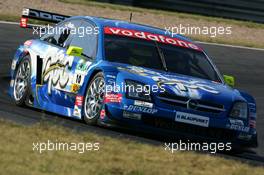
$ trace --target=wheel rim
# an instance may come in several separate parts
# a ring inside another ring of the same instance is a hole
[[[14,82],[14,97],[16,101],[18,101],[22,99],[26,92],[28,85],[28,80],[30,76],[30,63],[27,59],[20,64],[20,65],[17,71],[16,76]]]
[[[87,92],[85,100],[85,104],[84,109],[85,115],[88,119],[92,119],[99,115],[100,111],[101,111],[104,98],[105,88],[105,82],[103,77],[97,77],[91,84],[88,89]]]

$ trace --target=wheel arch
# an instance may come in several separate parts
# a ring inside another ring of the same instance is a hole
[[[14,59],[16,62],[14,70],[16,71],[18,67],[18,66],[21,62],[25,56],[29,56],[31,59],[31,55],[29,51],[25,49],[25,50],[22,51],[16,55]]]
[[[102,72],[104,73],[103,69],[99,68],[96,68],[94,69],[90,72],[88,74],[85,79],[84,84],[83,84],[81,93],[84,97],[87,90],[89,84],[93,78],[97,73]]]

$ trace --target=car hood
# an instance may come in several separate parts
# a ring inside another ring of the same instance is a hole
[[[227,110],[232,106],[234,101],[246,101],[242,96],[239,91],[230,87],[225,84],[208,80],[192,77],[174,73],[170,73],[163,71],[146,68],[128,65],[121,64],[117,64],[117,69],[121,72],[125,79],[130,79],[144,83],[150,85],[158,85],[160,88],[161,86],[165,89],[164,93],[177,96],[184,97],[191,99],[213,102],[224,105]],[[154,92],[155,96],[159,96],[162,92],[157,92],[159,93],[155,93]]]

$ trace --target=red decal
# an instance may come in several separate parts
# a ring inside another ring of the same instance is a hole
[[[103,119],[105,118],[105,114],[106,114],[104,109],[102,109],[100,113],[100,118]]]
[[[109,27],[105,27],[104,30],[104,32],[105,34],[118,35],[130,37],[142,39],[154,41],[160,42],[161,43],[170,44],[181,47],[198,50],[198,51],[202,51],[202,49],[196,45],[190,42],[181,40],[176,38],[169,37],[162,35],[139,31],[126,29],[120,28]]]
[[[82,106],[83,102],[83,96],[76,96],[75,105],[80,106]]]
[[[120,103],[122,100],[122,94],[106,94],[105,97],[104,102],[107,103]]]
[[[27,40],[24,44],[24,45],[29,46],[32,44],[32,40]]]
[[[20,21],[20,27],[26,28],[27,26],[28,18],[21,18]]]
[[[249,122],[250,128],[256,128],[256,121],[254,120],[250,120]]]

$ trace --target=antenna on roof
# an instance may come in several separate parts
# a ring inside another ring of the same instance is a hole
[[[133,15],[131,11],[130,16],[130,23],[132,20]]]

